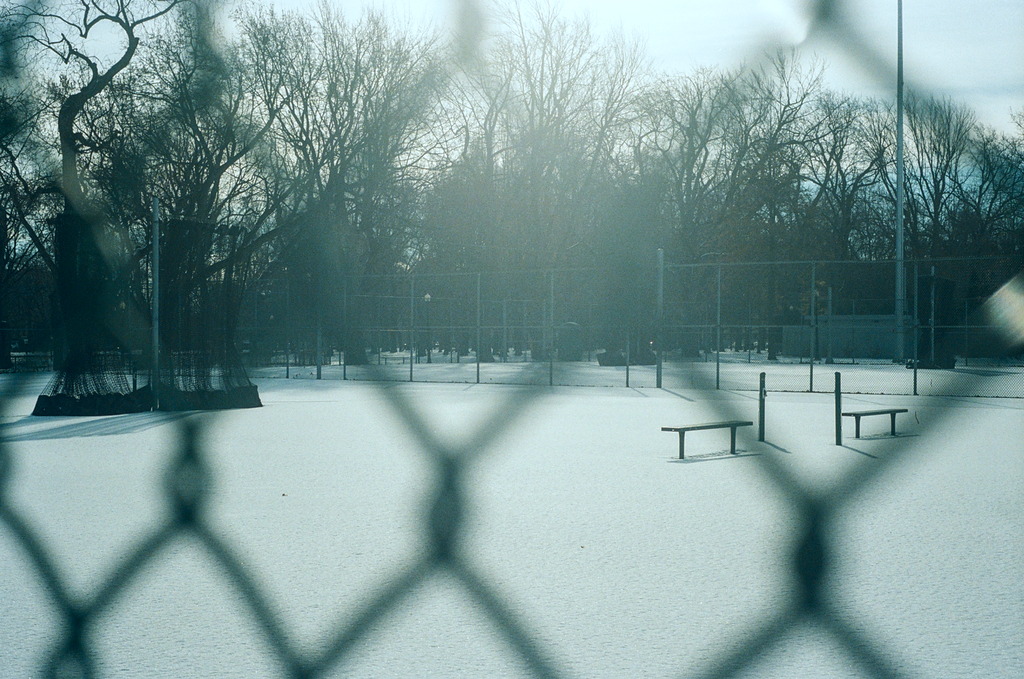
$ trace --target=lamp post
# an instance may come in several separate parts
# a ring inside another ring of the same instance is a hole
[[[160,356],[160,230],[159,218],[160,214],[158,197],[154,196],[152,200],[152,317],[151,327],[152,337],[152,370],[150,382],[151,395],[153,402],[153,410],[159,410]]]
[[[895,253],[896,262],[895,273],[895,306],[894,310],[896,317],[896,359],[902,363],[905,358],[905,343],[904,312],[905,296],[904,246],[904,195],[903,102],[904,79],[903,72],[903,39],[902,0],[897,0],[897,79],[896,164],[897,176],[896,180]]]

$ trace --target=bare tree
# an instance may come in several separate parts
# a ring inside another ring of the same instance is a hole
[[[0,369],[12,367],[8,329],[11,323],[27,319],[13,317],[10,311],[15,304],[18,287],[34,269],[52,263],[45,240],[46,235],[39,225],[54,207],[51,199],[55,194],[52,183],[37,164],[39,149],[38,125],[45,106],[22,88],[18,88],[12,82],[4,81],[0,90],[0,168]],[[37,305],[46,306],[46,301],[36,299]]]
[[[49,402],[55,412],[63,412],[62,396],[86,396],[98,398],[94,408],[102,411],[138,407],[124,403],[120,396],[131,390],[126,381],[115,373],[104,376],[95,364],[96,351],[111,340],[108,324],[117,292],[106,262],[110,235],[102,208],[94,199],[82,175],[82,159],[101,150],[104,140],[86,136],[78,123],[83,112],[127,68],[137,54],[145,27],[168,13],[184,0],[113,0],[109,2],[63,2],[45,7],[30,4],[4,7],[3,15],[21,28],[15,40],[23,49],[49,57],[68,68],[65,74],[66,92],[57,105],[56,128],[60,161],[60,186],[64,205],[54,224],[53,258],[66,353],[63,366],[50,390],[58,399]],[[37,411],[45,405],[41,396]]]
[[[824,91],[814,104],[820,119],[819,134],[808,140],[808,155],[803,177],[811,189],[804,217],[813,236],[829,244],[828,251],[822,254],[834,259],[850,259],[857,255],[855,233],[860,230],[865,219],[865,207],[870,198],[869,192],[877,184],[880,159],[868,142],[864,120],[868,118],[870,103]]]
[[[957,204],[950,228],[950,238],[958,252],[976,256],[1004,254],[1020,255],[1024,239],[1024,136],[1011,137],[988,129],[977,128],[968,149],[964,168],[954,189]]]
[[[956,198],[955,189],[961,182],[975,125],[975,116],[968,110],[945,100],[912,98],[907,105],[907,127],[909,134],[906,170],[906,188],[908,200],[908,244],[913,254],[937,257],[950,254],[951,216]]]
[[[635,154],[638,170],[645,181],[658,181],[655,177],[662,172],[666,177],[664,189],[674,225],[673,254],[679,261],[697,261],[701,254],[720,249],[717,243],[726,185],[731,175],[725,152],[728,116],[739,104],[739,74],[702,70],[688,76],[669,79],[652,87],[643,99],[639,128],[635,136]]]
[[[317,309],[343,288],[343,277],[407,270],[419,253],[417,214],[420,189],[427,180],[440,134],[434,122],[436,96],[446,77],[435,36],[407,34],[390,27],[383,16],[370,12],[353,24],[326,3],[321,5],[314,21],[292,15],[274,19],[286,43],[289,62],[283,86],[283,108],[272,134],[280,167],[287,170],[288,196],[276,212],[277,222],[294,226],[278,254],[279,269],[287,266],[296,301]],[[346,357],[357,362],[362,351],[351,341]]]
[[[603,228],[600,196],[619,167],[629,124],[637,113],[633,101],[643,74],[643,56],[637,44],[617,36],[605,41],[594,37],[587,22],[564,19],[550,5],[514,3],[499,15],[500,26],[485,70],[460,73],[449,92],[449,108],[460,111],[459,130],[463,142],[449,172],[435,187],[430,220],[436,224],[434,257],[442,259],[454,254],[452,266],[489,269],[526,269],[544,266],[590,263]]]

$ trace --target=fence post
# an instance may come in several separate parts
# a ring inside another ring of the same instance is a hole
[[[759,378],[759,431],[758,440],[763,442],[765,439],[765,410],[766,388],[766,373],[761,371]]]
[[[626,368],[625,372],[626,378],[626,387],[630,388],[630,371],[631,353],[630,349],[631,341],[631,336],[628,326],[626,332],[626,343],[625,358]]]
[[[344,277],[343,282],[342,324],[341,360],[343,375],[343,380],[347,380],[347,349],[351,340],[345,341],[346,337],[352,337],[348,323],[348,314],[347,310],[348,300],[348,279]],[[378,365],[380,364],[380,340],[378,335],[377,345]]]
[[[827,303],[828,325],[828,354],[826,362],[828,364],[834,363],[833,352],[833,291],[832,286],[829,286],[827,290]]]
[[[814,389],[814,363],[817,345],[816,293],[816,262],[811,262],[811,273],[809,301],[810,343],[809,370],[809,392],[813,393]]]
[[[716,327],[716,345],[715,349],[716,359],[716,390],[720,388],[720,363],[721,341],[721,319],[722,267],[719,263],[717,270],[717,304]]]
[[[555,271],[552,269],[549,276],[549,316],[548,320],[549,330],[549,345],[548,349],[549,357],[549,386],[553,386],[554,380],[554,368],[555,338],[555,324],[554,320],[555,316],[554,307]]]
[[[968,367],[968,334],[969,330],[968,325],[968,300],[965,296],[964,303],[964,312],[963,316],[964,320],[963,345],[963,351],[964,367]]]
[[[841,376],[839,372],[835,372],[835,445],[839,446],[842,445],[842,407]]]
[[[290,299],[290,276],[286,266],[284,270],[286,289],[286,311],[285,315],[286,335],[286,379],[290,377],[290,363],[292,348],[292,328],[291,330],[292,321]]]
[[[934,367],[935,363],[935,337],[936,315],[935,311],[936,295],[935,285],[936,281],[936,269],[934,265],[931,266],[930,285],[930,351],[929,358],[931,366]]]
[[[476,353],[476,383],[480,385],[481,369],[481,273],[478,272],[476,278]]]
[[[508,293],[506,288],[505,297],[502,301],[502,326],[503,330],[502,335],[502,349],[501,354],[502,358],[502,362],[508,362],[508,350],[509,346],[508,329],[508,320],[507,311],[508,299],[507,297]]]
[[[416,362],[416,273],[409,273],[409,381],[413,382],[413,366]]]
[[[664,248],[658,248],[657,253],[657,283],[656,334],[655,338],[656,344],[656,388],[661,389],[663,381],[663,362],[662,353],[664,310]]]
[[[317,316],[316,345],[316,379],[318,380],[322,379],[322,326],[321,313],[318,307]]]
[[[920,359],[919,353],[920,339],[920,314],[919,303],[920,299],[919,278],[919,263],[915,260],[914,267],[914,325],[913,354],[914,358],[913,365],[913,395],[918,395],[918,367]]]

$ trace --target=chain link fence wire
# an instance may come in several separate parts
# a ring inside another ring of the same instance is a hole
[[[883,265],[795,265],[782,269],[775,264],[728,267],[712,264],[677,268],[666,280],[666,297],[682,301],[666,311],[663,327],[601,327],[584,320],[599,310],[579,301],[570,315],[553,300],[561,272],[503,284],[472,276],[387,282],[373,289],[352,290],[345,311],[364,319],[357,328],[360,346],[378,348],[376,364],[356,366],[365,378],[381,381],[404,379],[404,369],[415,370],[417,333],[429,332],[428,346],[442,345],[459,356],[463,348],[490,346],[495,363],[528,353],[535,357],[521,381],[527,384],[555,383],[551,353],[575,332],[570,322],[603,335],[601,343],[631,352],[659,329],[679,348],[681,370],[674,383],[694,388],[750,388],[744,372],[720,362],[726,343],[732,358],[774,352],[778,343],[808,347],[790,354],[790,360],[829,358],[842,364],[843,342],[884,343],[874,330],[838,320],[856,303],[888,312],[886,295],[850,296],[851,268]],[[174,455],[159,490],[164,508],[162,522],[121,556],[115,568],[86,595],[75,593],[65,578],[61,562],[11,499],[17,461],[9,436],[0,436],[0,526],[20,549],[60,621],[49,656],[41,660],[39,674],[49,677],[98,677],[97,628],[148,566],[164,558],[169,544],[182,539],[207,554],[219,565],[223,586],[237,591],[260,631],[265,649],[277,659],[281,676],[305,679],[328,676],[427,578],[440,571],[454,578],[500,633],[508,647],[537,678],[569,676],[554,650],[510,604],[501,590],[474,568],[462,545],[467,516],[467,475],[474,466],[485,464],[499,435],[524,424],[523,413],[544,391],[529,388],[510,392],[462,445],[443,441],[402,390],[382,387],[379,392],[414,435],[419,452],[436,474],[432,500],[421,518],[421,531],[429,547],[419,560],[393,577],[376,597],[335,626],[328,642],[320,652],[303,651],[288,639],[283,622],[241,554],[219,537],[209,514],[213,476],[207,438],[219,427],[215,416],[188,415],[179,419]],[[711,679],[743,676],[800,625],[809,623],[826,632],[866,677],[904,677],[899,649],[868,633],[833,601],[837,520],[866,487],[912,458],[928,455],[927,449],[912,438],[896,439],[887,455],[856,469],[826,495],[811,488],[771,454],[756,457],[758,468],[799,516],[798,532],[779,538],[777,549],[788,554],[789,571],[798,593],[778,611],[745,630],[733,630],[725,652],[696,674]],[[820,0],[811,4],[813,33],[827,35],[879,79],[891,78],[892,61],[869,49],[842,1]],[[936,347],[963,345],[963,357],[970,359],[978,325],[949,320],[961,307],[954,302],[947,317],[929,324],[929,336],[921,343],[919,305],[907,359],[943,360]],[[282,347],[288,369],[297,345],[306,346],[310,340],[261,332],[267,343],[248,347],[252,355],[279,364]],[[473,55],[481,8],[473,1],[457,2],[463,27],[462,54]],[[16,78],[20,68],[10,42],[20,26],[4,26],[3,76]],[[781,317],[765,316],[766,305],[751,303],[752,290],[790,300]],[[951,264],[914,273],[918,286],[962,274]],[[23,395],[25,379],[15,376],[4,381],[4,405]],[[982,391],[982,369],[963,372],[960,391]],[[715,400],[713,407],[722,420],[742,418],[736,403]],[[822,292],[831,289],[832,326],[820,327]],[[941,409],[921,415],[923,428],[936,426],[944,417]],[[961,299],[968,319],[978,300],[968,293]],[[382,359],[407,353],[409,363],[392,367]],[[932,332],[947,334],[948,344],[931,343]],[[707,370],[709,354],[718,356],[717,371]],[[276,305],[265,294],[253,304]],[[903,375],[913,373],[900,364],[890,369]],[[290,322],[274,331],[282,334],[297,326]],[[740,432],[746,445],[753,445],[752,434]],[[803,391],[799,376],[790,387]],[[750,281],[772,280],[768,287]]]
[[[280,282],[252,292],[244,305],[242,343],[248,368],[259,377],[562,386],[686,387],[694,372],[712,375],[717,389],[756,391],[761,371],[767,373],[775,391],[831,393],[834,369],[847,373],[846,391],[863,394],[1024,397],[1024,358],[1006,354],[997,338],[998,326],[982,312],[984,304],[1018,263],[1008,258],[934,259],[906,262],[908,297],[902,322],[895,316],[894,261],[831,261],[666,265],[660,277],[652,256],[650,265],[616,276],[594,269],[387,276],[348,279],[337,318],[288,307],[287,283]]]

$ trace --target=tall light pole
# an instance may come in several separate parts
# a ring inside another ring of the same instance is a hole
[[[152,200],[152,320],[151,324],[152,340],[152,363],[150,385],[151,396],[154,410],[159,410],[160,356],[160,252],[159,198],[154,196]]]
[[[904,174],[903,139],[903,91],[904,87],[903,62],[902,0],[897,0],[897,63],[896,160],[897,177],[896,181],[895,270],[895,299],[896,331],[896,357],[901,363],[905,357],[905,342],[904,313],[905,297],[904,244]]]

